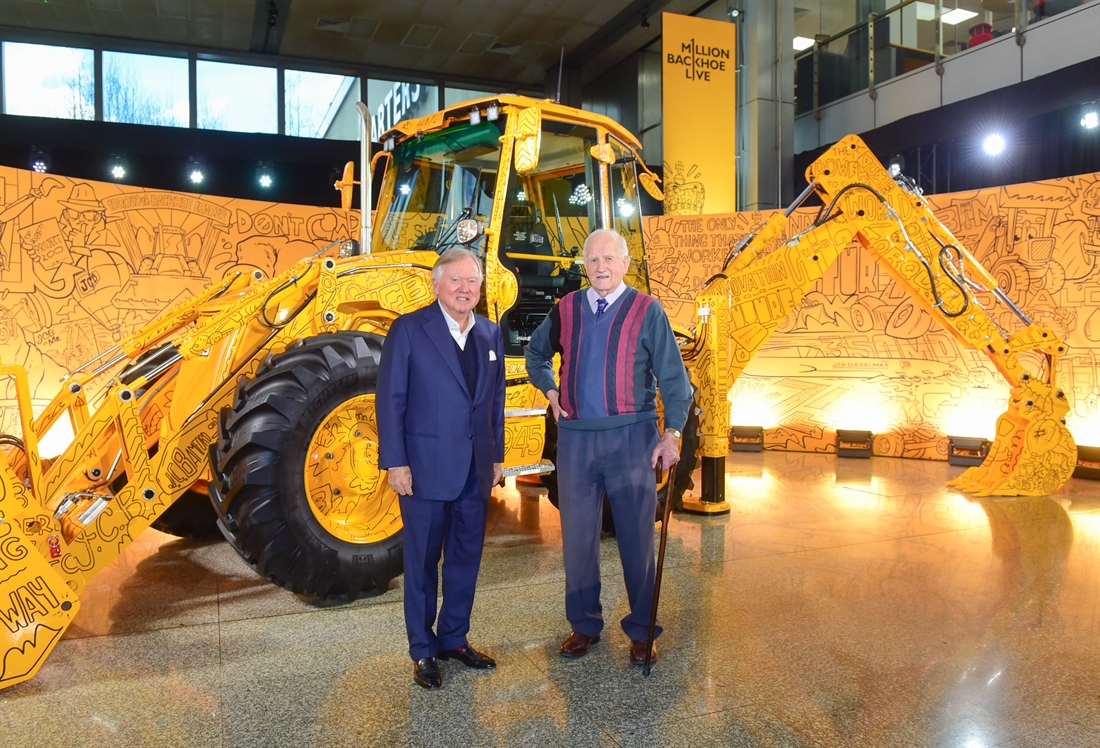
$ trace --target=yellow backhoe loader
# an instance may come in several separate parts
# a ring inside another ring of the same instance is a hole
[[[522,348],[554,303],[585,283],[579,251],[587,234],[598,227],[614,228],[625,237],[633,260],[627,283],[649,290],[638,187],[660,200],[659,180],[640,162],[638,140],[610,119],[545,101],[503,95],[464,103],[384,132],[376,166],[385,172],[373,229],[302,260],[275,277],[234,274],[170,310],[66,377],[60,394],[35,417],[24,368],[0,364],[0,376],[14,380],[22,434],[0,435],[0,689],[33,678],[76,614],[85,584],[149,526],[185,536],[218,529],[256,573],[298,594],[317,600],[345,600],[384,592],[402,567],[399,504],[378,466],[374,394],[381,343],[395,317],[432,301],[430,270],[441,251],[466,245],[486,260],[481,312],[501,325],[507,351],[506,475],[551,474],[553,445],[544,399],[526,379]],[[964,345],[986,349],[1013,384],[1013,404],[998,426],[998,438],[986,463],[960,477],[961,488],[985,495],[1051,491],[1067,479],[1074,463],[1074,444],[1059,419],[1066,413],[1065,398],[1055,385],[1055,361],[1065,346],[1050,331],[1030,324],[1012,336],[999,330],[977,302],[973,289],[997,285],[931,215],[919,194],[890,177],[858,140],[849,137],[810,166],[811,189],[829,202],[812,228],[770,252],[786,226],[777,214],[733,249],[724,270],[701,291],[695,330],[680,330],[700,407],[685,432],[684,461],[674,480],[681,493],[700,455],[704,463],[703,511],[721,510],[729,423],[727,392],[751,355],[849,241],[858,237]],[[38,442],[61,417],[70,419],[76,437],[61,455],[47,461],[39,455]],[[1042,350],[1049,364],[1034,377],[1021,368],[1016,352]],[[349,208],[353,179],[348,173],[339,184]],[[98,386],[102,403],[92,412],[86,392]]]

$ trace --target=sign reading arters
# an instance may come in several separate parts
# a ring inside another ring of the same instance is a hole
[[[663,132],[665,213],[671,215],[736,212],[736,148],[735,127],[736,105],[736,29],[735,24],[667,13],[662,15],[663,75]]]

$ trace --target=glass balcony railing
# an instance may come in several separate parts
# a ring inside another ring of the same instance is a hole
[[[873,98],[875,87],[895,77],[929,65],[939,66],[944,58],[1005,35],[1023,34],[1028,25],[1082,5],[1089,0],[902,0],[893,6],[833,35],[818,35],[812,46],[795,55],[795,83],[796,115],[811,112],[818,116],[821,107],[856,92],[868,90]]]

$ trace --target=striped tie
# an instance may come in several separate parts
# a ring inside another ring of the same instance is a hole
[[[600,318],[607,308],[608,302],[603,298],[599,298],[597,301],[597,308],[595,314],[596,319]]]

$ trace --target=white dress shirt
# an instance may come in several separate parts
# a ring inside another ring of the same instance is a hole
[[[468,335],[476,323],[476,316],[472,310],[469,314],[469,322],[466,327],[465,331],[461,331],[459,323],[454,320],[443,307],[441,303],[437,301],[439,304],[450,333],[460,348],[463,351]]]
[[[609,308],[620,297],[627,287],[624,281],[620,281],[620,284],[604,298]],[[589,287],[587,291],[587,297],[590,307],[594,314],[597,312],[597,301],[601,298],[599,294],[593,287]]]

